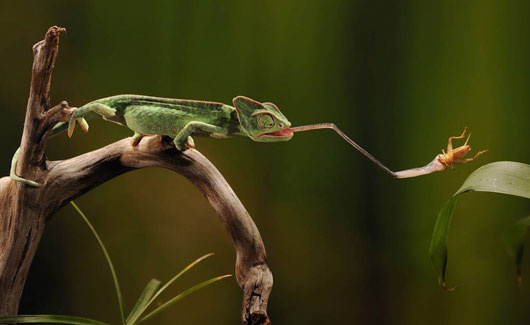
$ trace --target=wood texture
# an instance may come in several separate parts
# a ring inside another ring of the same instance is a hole
[[[0,315],[12,315],[16,313],[30,265],[47,222],[56,211],[70,201],[114,177],[133,170],[148,167],[159,167],[175,171],[190,180],[203,193],[219,216],[234,244],[236,252],[236,279],[243,292],[242,323],[247,324],[270,324],[266,307],[273,282],[272,274],[267,265],[265,248],[257,227],[239,199],[224,178],[211,162],[196,150],[177,151],[172,144],[171,139],[158,136],[145,137],[136,148],[130,146],[128,138],[70,159],[59,161],[46,161],[45,154],[47,135],[55,123],[68,120],[73,111],[65,101],[50,109],[49,100],[50,80],[58,51],[59,35],[64,29],[54,26],[49,29],[44,39],[33,47],[34,59],[31,86],[26,115],[17,175],[46,184],[41,188],[34,188],[11,181],[9,177],[0,178]]]

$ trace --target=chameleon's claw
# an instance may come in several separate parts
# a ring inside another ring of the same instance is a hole
[[[178,141],[176,137],[174,139],[174,143],[176,148],[180,151],[184,151],[188,149],[195,148],[195,146],[193,138],[190,136],[188,136],[185,141]]]
[[[140,142],[144,135],[136,132],[135,133],[131,138],[130,144],[132,147],[136,147]]]
[[[87,133],[89,130],[89,126],[87,122],[84,118],[78,118],[77,121],[79,124],[83,132]]]
[[[182,151],[186,150],[187,149],[185,144],[182,144],[176,141],[174,141],[174,144],[177,150]]]
[[[69,123],[68,132],[68,137],[72,137],[76,124],[79,124],[83,132],[88,132],[89,128],[89,126],[86,120],[82,117],[80,118],[76,118]]]
[[[190,136],[189,135],[185,144],[185,146],[188,150],[189,149],[195,148],[195,144],[193,138]]]
[[[68,137],[71,138],[73,134],[76,124],[76,123],[75,119],[72,123],[70,123],[67,131]]]

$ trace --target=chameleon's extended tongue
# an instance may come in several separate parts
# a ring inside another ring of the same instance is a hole
[[[299,132],[320,129],[332,129],[339,134],[342,138],[368,158],[387,173],[395,178],[410,178],[429,174],[435,172],[439,172],[443,171],[447,168],[448,164],[443,162],[439,156],[445,157],[447,154],[440,155],[436,155],[430,163],[422,167],[408,169],[400,171],[394,172],[385,166],[369,153],[344,134],[334,123],[322,123],[320,124],[308,125],[290,128],[289,131],[293,132]],[[456,160],[455,163],[463,163],[471,161],[486,151],[479,151],[473,158]],[[468,147],[467,140],[463,147],[456,148],[462,157],[470,150],[466,149],[467,151],[461,151]],[[464,138],[465,129],[462,136],[449,138],[450,140],[454,138]]]
[[[391,176],[396,177],[396,175],[390,169],[385,166],[369,153],[364,149],[352,140],[338,128],[335,124],[331,123],[322,123],[318,124],[308,125],[302,126],[289,128],[290,131],[295,132],[300,132],[319,129],[331,129],[338,133],[342,138],[359,151],[373,162]]]

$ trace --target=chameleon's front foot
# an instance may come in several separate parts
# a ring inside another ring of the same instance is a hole
[[[188,136],[185,141],[178,141],[176,137],[174,140],[174,143],[176,148],[180,151],[184,151],[191,148],[195,148],[195,144],[193,138],[190,136]]]
[[[69,122],[68,131],[67,130],[68,137],[72,137],[76,124],[79,124],[83,132],[87,133],[89,129],[89,126],[86,120],[82,117],[81,118],[77,118],[73,119]]]

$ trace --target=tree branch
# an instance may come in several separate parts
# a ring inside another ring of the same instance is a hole
[[[44,154],[47,141],[46,136],[50,129],[49,123],[42,123],[45,119],[49,121],[57,115],[61,113],[59,109],[54,109],[50,114],[46,114],[49,109],[50,104],[49,93],[51,82],[51,78],[58,52],[59,39],[60,33],[65,32],[64,28],[53,26],[48,29],[44,40],[37,43],[33,46],[33,54],[34,60],[32,70],[32,75],[23,133],[20,148],[21,146],[17,170],[18,174],[38,181],[43,174]],[[61,106],[63,110],[68,106],[65,101],[66,105]]]
[[[58,122],[67,121],[73,112],[65,101],[49,110],[49,93],[51,76],[58,50],[59,35],[65,29],[51,26],[44,39],[34,46],[34,60],[32,78],[17,174],[26,178],[46,183],[42,188],[33,188],[11,181],[8,177],[0,178],[0,281],[0,315],[16,314],[26,277],[46,222],[57,210],[68,202],[120,174],[145,167],[159,167],[171,170],[185,176],[202,192],[219,216],[234,244],[236,252],[236,279],[243,292],[242,320],[244,324],[270,324],[266,309],[273,282],[272,274],[267,266],[265,248],[259,231],[239,199],[215,166],[196,150],[191,149],[181,153],[175,149],[170,139],[158,136],[144,137],[137,147],[131,147],[127,138],[86,154],[60,161],[46,161],[44,153],[48,136],[52,127]]]
[[[160,167],[174,171],[186,177],[202,192],[217,213],[233,241],[236,251],[236,279],[244,292],[243,309],[243,319],[248,324],[264,324],[267,319],[266,307],[273,281],[271,273],[266,263],[266,254],[264,244],[257,228],[241,202],[224,178],[211,162],[196,150],[192,149],[182,152],[175,149],[170,139],[158,136],[144,137],[137,147],[131,147],[127,138],[94,151],[66,160],[47,163],[49,172],[46,182],[48,200],[55,205],[48,208],[53,211],[91,189],[116,176],[135,169],[150,167]]]

